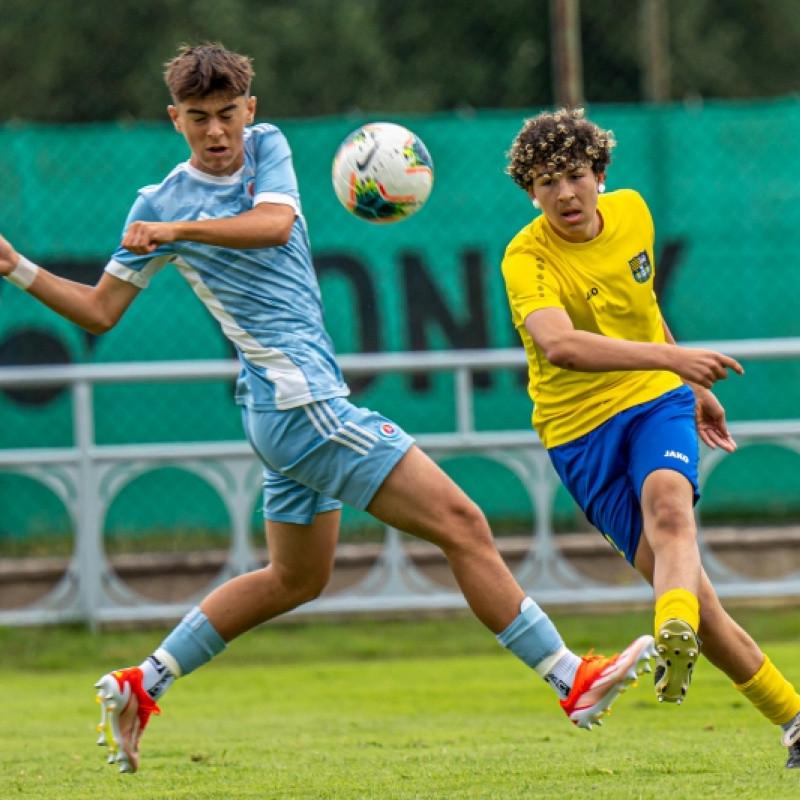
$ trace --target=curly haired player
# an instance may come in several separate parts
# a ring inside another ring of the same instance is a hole
[[[715,382],[743,369],[735,360],[714,351],[677,346],[663,318],[654,291],[654,226],[644,199],[632,189],[605,193],[604,180],[615,142],[612,134],[586,119],[581,109],[562,109],[527,120],[511,146],[508,174],[543,212],[517,234],[506,249],[503,270],[512,317],[527,353],[534,425],[562,481],[592,524],[653,585],[655,594],[656,692],[659,700],[680,703],[685,697],[702,644],[702,652],[767,719],[783,728],[782,744],[789,748],[787,767],[800,767],[800,697],[752,639],[723,608],[701,564],[693,508],[699,497],[697,473],[699,438],[710,447],[734,451],[735,444],[727,429],[724,410],[709,389]]]

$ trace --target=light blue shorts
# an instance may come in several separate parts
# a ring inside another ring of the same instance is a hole
[[[640,540],[643,524],[640,502],[643,483],[649,474],[658,469],[670,469],[684,475],[692,486],[695,504],[699,500],[698,469],[699,446],[694,415],[695,402],[692,390],[685,386],[668,392],[654,400],[624,410],[583,436],[548,450],[551,460],[563,483],[587,518],[632,565]]]
[[[264,517],[269,520],[309,525],[317,514],[340,508],[343,502],[361,511],[366,508],[389,473],[413,444],[413,438],[390,420],[370,410],[356,407],[345,398],[335,398],[285,410],[254,410],[243,407],[244,430],[252,447],[264,465]]]

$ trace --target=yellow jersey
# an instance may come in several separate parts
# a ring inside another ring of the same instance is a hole
[[[548,362],[525,328],[524,321],[531,312],[548,307],[564,308],[576,329],[619,339],[646,342],[666,343],[661,314],[653,288],[654,264],[654,225],[648,208],[642,197],[634,190],[622,190],[599,196],[598,209],[604,224],[599,236],[586,243],[570,243],[558,236],[542,214],[520,231],[508,245],[502,266],[513,321],[525,347],[529,372],[529,392],[534,404],[533,425],[546,448],[558,446],[584,435],[623,410],[651,400],[681,385],[680,377],[668,371],[583,372],[559,368]]]

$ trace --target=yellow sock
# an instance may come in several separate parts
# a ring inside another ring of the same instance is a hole
[[[678,588],[669,590],[657,598],[655,606],[655,627],[656,635],[666,621],[672,619],[679,619],[687,622],[696,633],[699,627],[699,602],[697,597],[686,589]]]
[[[769,721],[777,725],[782,725],[792,720],[800,711],[800,697],[794,688],[771,662],[767,655],[761,667],[751,679],[740,685],[734,683],[734,687],[742,693],[758,711],[762,713]]]

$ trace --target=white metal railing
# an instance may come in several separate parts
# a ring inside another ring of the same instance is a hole
[[[228,578],[257,567],[249,533],[250,517],[260,486],[260,467],[245,441],[120,445],[98,445],[95,440],[93,387],[106,384],[203,381],[234,378],[240,369],[237,360],[217,360],[0,368],[0,389],[68,386],[72,396],[74,443],[71,447],[0,450],[0,470],[22,474],[43,484],[64,503],[75,530],[75,545],[69,568],[52,591],[27,607],[0,610],[0,624],[29,624],[80,620],[92,625],[112,621],[177,618],[199,599],[195,596],[178,603],[156,603],[137,594],[116,575],[102,546],[105,515],[115,496],[136,476],[168,464],[198,475],[218,492],[231,518],[231,546],[225,566],[204,592]],[[514,572],[519,581],[537,600],[551,604],[585,602],[623,602],[650,598],[652,590],[641,581],[625,587],[603,584],[576,573],[555,547],[551,514],[559,482],[536,435],[529,429],[514,431],[475,431],[472,400],[474,372],[525,367],[524,352],[511,349],[344,355],[338,360],[348,378],[366,374],[446,371],[455,374],[456,431],[417,436],[418,444],[436,459],[453,452],[474,452],[502,464],[515,474],[528,492],[536,513],[528,553]],[[464,605],[463,596],[429,581],[410,561],[397,530],[387,529],[381,556],[369,574],[356,587],[320,598],[295,613],[309,612],[456,608]],[[800,573],[769,581],[751,580],[721,563],[704,543],[701,529],[700,541],[706,567],[721,596],[761,596],[800,595]],[[688,345],[719,350],[734,357],[758,361],[800,358],[800,338],[781,339],[699,342]],[[730,428],[740,444],[769,441],[800,453],[800,419],[730,423]],[[704,451],[701,460],[701,484],[725,455],[718,451]]]

